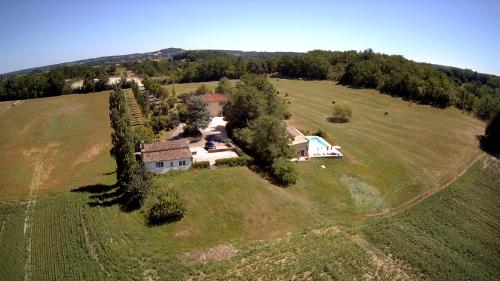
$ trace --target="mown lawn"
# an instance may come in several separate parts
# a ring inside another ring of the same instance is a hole
[[[10,109],[0,116],[0,162],[0,201],[13,201],[26,200],[34,181],[34,173],[36,164],[41,167],[41,172],[36,179],[38,183],[38,194],[51,190],[65,191],[78,186],[103,182],[113,182],[114,175],[108,174],[114,171],[114,162],[109,153],[111,146],[110,136],[111,132],[108,115],[108,93],[104,92],[95,94],[62,96],[28,100]]]
[[[426,191],[440,187],[464,170],[480,152],[478,145],[477,136],[483,133],[484,123],[453,108],[439,109],[424,105],[419,105],[381,94],[373,90],[353,89],[338,85],[330,81],[306,81],[279,79],[269,79],[284,98],[290,102],[289,106],[292,114],[291,122],[299,129],[314,132],[320,129],[327,133],[327,139],[334,145],[340,145],[345,156],[343,160],[317,160],[299,164],[301,172],[301,181],[289,191],[313,198],[315,197],[325,202],[317,202],[321,212],[335,216],[341,214],[343,209],[350,213],[360,214],[397,205]],[[331,114],[332,101],[351,103],[353,110],[352,122],[335,125],[325,119]],[[326,171],[320,168],[321,163],[327,166]]]

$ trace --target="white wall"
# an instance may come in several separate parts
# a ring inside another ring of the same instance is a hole
[[[169,161],[163,161],[164,163],[164,167],[156,167],[156,162],[145,163],[145,169],[149,171],[151,171],[158,174],[162,174],[168,172],[172,170],[188,170],[192,164],[192,160],[189,158],[185,158],[187,159],[181,159]],[[179,166],[179,161],[186,161],[186,165],[184,166]],[[171,167],[171,163],[173,163],[173,167]]]

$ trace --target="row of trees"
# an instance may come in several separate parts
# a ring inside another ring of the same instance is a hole
[[[237,85],[228,102],[224,108],[224,115],[228,122],[226,127],[232,136],[234,141],[251,154],[257,162],[270,171],[276,179],[286,186],[295,183],[297,176],[297,172],[295,166],[290,161],[281,159],[287,159],[295,156],[295,152],[289,145],[291,140],[291,136],[287,131],[283,121],[286,111],[285,103],[279,98],[275,89],[265,77],[253,75],[245,75]]]
[[[109,113],[111,124],[113,130],[112,135],[113,153],[117,166],[117,177],[119,188],[122,193],[122,204],[125,209],[134,209],[140,207],[150,190],[150,177],[143,167],[142,163],[137,162],[135,156],[135,138],[130,122],[126,107],[126,103],[124,95],[120,89],[117,89],[110,94],[109,101]]]

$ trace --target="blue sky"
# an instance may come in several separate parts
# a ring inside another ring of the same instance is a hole
[[[414,60],[468,68],[482,72],[500,75],[500,1],[305,1],[187,1],[114,1],[110,0],[92,1],[52,1],[0,0],[0,73],[31,67],[64,62],[93,57],[151,51],[171,47],[190,49],[229,49],[267,51],[305,51],[315,49],[342,50],[360,50],[371,48],[378,52],[403,55]]]

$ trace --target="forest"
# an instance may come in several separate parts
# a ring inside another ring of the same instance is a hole
[[[160,83],[197,82],[215,81],[225,77],[236,80],[247,74],[257,74],[288,78],[315,80],[332,80],[351,87],[378,89],[381,92],[407,100],[439,107],[454,106],[464,111],[473,113],[482,120],[489,120],[500,108],[500,76],[478,73],[472,70],[415,62],[398,55],[389,55],[377,53],[370,49],[363,51],[330,51],[316,50],[301,54],[252,58],[229,55],[223,52],[206,50],[181,52],[163,60],[146,60],[124,63],[123,66],[144,78],[149,77],[157,79]],[[75,78],[84,79],[84,87],[78,91],[83,93],[103,90],[107,88],[104,81],[115,72],[116,65],[91,67],[87,66],[68,66],[43,73],[36,73],[15,77],[0,79],[0,100],[22,99],[58,95],[76,92],[69,87],[68,82]]]

